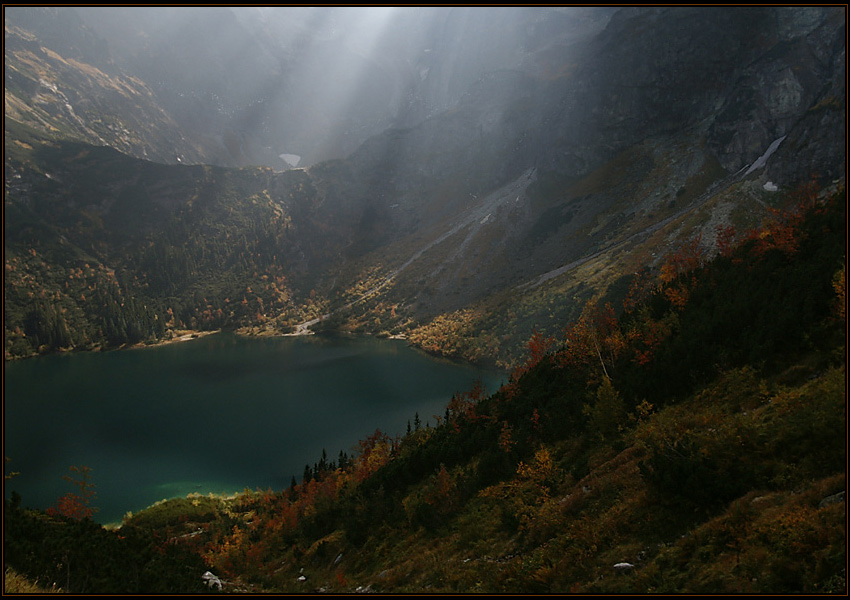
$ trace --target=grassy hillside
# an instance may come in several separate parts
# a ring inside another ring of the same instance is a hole
[[[170,591],[190,591],[207,568],[224,580],[224,591],[300,592],[729,593],[846,593],[846,198],[843,192],[824,201],[805,193],[757,230],[721,236],[718,256],[709,262],[696,242],[679,247],[664,260],[656,274],[643,273],[631,280],[620,307],[593,300],[556,337],[535,333],[529,342],[526,360],[499,391],[491,395],[476,387],[451,399],[435,428],[416,423],[406,436],[393,440],[379,431],[361,442],[354,456],[320,461],[287,490],[249,491],[231,498],[193,496],[161,503],[128,518],[119,530],[108,532],[84,520],[63,519],[6,505],[5,563],[24,576],[72,591],[119,590],[106,566],[132,558],[174,586]],[[77,560],[84,547],[87,557],[109,552],[111,561],[92,561],[69,573],[67,555]],[[153,579],[139,578],[135,589],[154,592]]]

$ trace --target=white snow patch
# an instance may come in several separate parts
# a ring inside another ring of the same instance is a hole
[[[278,156],[292,167],[296,167],[300,163],[301,157],[300,155],[290,154],[285,153]]]
[[[768,181],[763,185],[763,189],[766,191],[770,192],[774,192],[778,191],[778,186],[772,182]]]
[[[767,151],[754,162],[746,171],[745,175],[747,175],[759,168],[763,168],[770,157],[778,148],[787,136],[783,136],[776,140],[768,147]]]

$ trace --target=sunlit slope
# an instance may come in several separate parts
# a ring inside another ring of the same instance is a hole
[[[203,150],[181,135],[178,125],[160,105],[154,93],[144,81],[123,72],[110,62],[106,44],[79,24],[59,20],[56,8],[41,8],[39,16],[48,26],[51,22],[70,36],[77,32],[78,36],[64,47],[57,47],[55,39],[41,40],[34,33],[16,25],[15,19],[5,21],[4,55],[4,91],[6,120],[26,124],[55,139],[74,139],[98,145],[108,145],[130,155],[166,163],[189,162],[202,162]]]

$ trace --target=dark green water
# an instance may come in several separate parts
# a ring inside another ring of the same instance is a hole
[[[7,498],[13,489],[21,494],[24,507],[45,508],[66,492],[76,490],[62,478],[73,464],[90,466],[100,511],[94,517],[101,523],[118,522],[127,511],[137,511],[161,499],[196,493],[230,493],[247,489],[287,488],[293,475],[300,481],[305,464],[315,464],[325,448],[329,460],[336,460],[341,449],[351,454],[355,444],[378,428],[392,435],[403,434],[417,411],[423,424],[442,414],[452,394],[470,389],[475,378],[481,378],[492,393],[504,379],[502,375],[430,357],[407,347],[403,341],[356,338],[243,338],[223,332],[185,343],[143,349],[46,357],[6,363],[4,383],[4,453],[10,460],[5,469],[22,473],[4,485]]]

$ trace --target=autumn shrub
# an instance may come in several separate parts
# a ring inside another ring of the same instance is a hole
[[[403,500],[404,511],[409,523],[415,527],[423,527],[427,530],[434,531],[447,522],[448,517],[454,513],[458,506],[457,487],[456,478],[449,473],[445,465],[441,465],[439,470],[434,474],[421,486]]]

